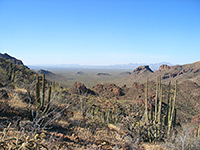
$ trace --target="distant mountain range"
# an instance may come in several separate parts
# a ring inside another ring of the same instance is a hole
[[[52,65],[30,65],[27,67],[31,67],[29,68],[36,70],[45,69],[49,70],[54,69],[64,69],[62,68],[71,69],[77,69],[75,68],[80,69],[117,69],[132,70],[140,66],[149,65],[150,68],[154,71],[158,70],[160,66],[164,64],[170,66],[172,66],[172,64],[167,62],[161,62],[159,63],[150,64],[140,63],[142,64],[138,63],[121,64],[102,66],[104,65],[100,66],[94,65],[86,65],[72,64],[68,64]]]
[[[167,62],[161,62],[159,63],[150,64],[142,63],[133,63],[125,64],[107,65],[98,65],[100,66],[94,65],[86,65],[72,64],[68,64],[50,65],[28,65],[29,68],[36,70],[44,69],[48,70],[55,69],[64,69],[62,68],[71,69],[104,69],[119,69],[132,70],[140,66],[148,65],[151,69],[151,70],[155,71],[158,70],[161,65],[166,64],[164,65],[172,66],[172,64]],[[7,54],[8,53],[2,54],[0,52],[0,57],[6,59],[7,59],[18,65],[24,65],[22,61],[11,56]]]

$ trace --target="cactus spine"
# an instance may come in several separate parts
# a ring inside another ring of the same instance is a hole
[[[148,77],[146,80],[146,86],[145,99],[145,123],[148,123]]]

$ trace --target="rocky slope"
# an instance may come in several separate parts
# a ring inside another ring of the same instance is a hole
[[[9,55],[7,53],[3,54],[0,53],[0,57],[6,59],[6,60],[10,60],[12,62],[17,65],[24,65],[22,61],[18,59],[16,59],[16,58]]]
[[[153,72],[149,67],[150,66],[141,66],[137,68],[128,76],[121,80],[124,82],[124,83],[130,85],[129,83],[132,82],[145,82],[146,78],[148,78],[155,81],[158,76],[162,76],[161,77],[163,83],[168,83],[169,81],[173,81],[178,80],[179,82],[183,82],[187,80],[188,80],[198,83],[196,84],[200,84],[200,61],[190,64],[181,65],[171,66],[165,65],[161,65],[157,71]]]

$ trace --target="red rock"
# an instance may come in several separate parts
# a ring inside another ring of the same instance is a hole
[[[171,67],[165,64],[163,66],[162,64],[159,68],[160,71],[165,70],[169,70],[170,68]]]

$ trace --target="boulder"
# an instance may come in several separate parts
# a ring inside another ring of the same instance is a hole
[[[95,95],[94,91],[91,90],[87,88],[86,87],[83,83],[79,82],[75,82],[73,86],[70,90],[73,94],[80,94],[81,95],[86,94],[90,94]]]
[[[97,84],[97,85],[92,87],[92,90],[97,94],[100,96],[111,98],[112,97],[119,96],[123,96],[124,94],[122,89],[114,84],[108,83],[106,84]]]
[[[162,64],[159,68],[160,71],[167,70],[171,69],[169,68],[171,67],[165,64],[163,66]]]

